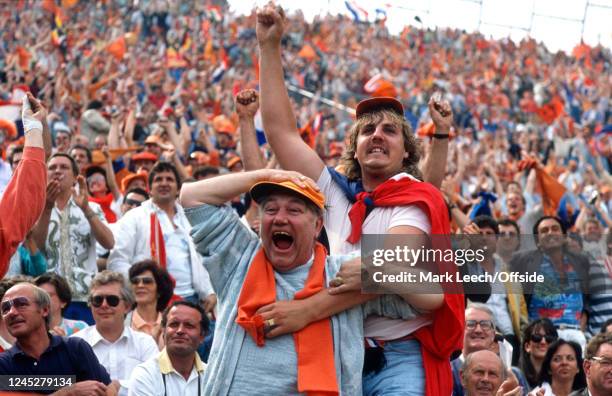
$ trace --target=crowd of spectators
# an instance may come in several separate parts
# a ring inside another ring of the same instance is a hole
[[[277,155],[267,142],[259,114],[260,55],[256,33],[257,15],[232,15],[226,1],[137,0],[19,0],[0,3],[0,195],[8,194],[15,204],[10,182],[29,161],[28,134],[41,128],[53,144],[47,160],[46,199],[35,204],[22,199],[20,211],[43,209],[35,225],[28,227],[20,244],[10,243],[11,258],[0,255],[1,293],[0,348],[25,358],[40,358],[46,347],[67,348],[69,357],[82,352],[92,363],[76,375],[88,391],[136,394],[127,380],[138,365],[136,380],[155,389],[162,376],[153,378],[151,365],[143,362],[157,358],[162,366],[183,352],[188,358],[197,355],[193,368],[170,377],[169,389],[198,389],[214,334],[217,297],[191,236],[192,226],[177,199],[182,184],[258,168],[279,168]],[[465,346],[453,363],[454,394],[470,393],[471,354],[491,350],[499,356],[525,394],[531,389],[534,395],[569,394],[588,385],[592,396],[612,391],[612,98],[611,49],[578,43],[572,53],[552,53],[530,37],[518,42],[448,28],[426,29],[407,26],[398,36],[390,35],[383,22],[359,23],[344,15],[321,15],[307,22],[299,12],[288,16],[282,46],[284,77],[302,138],[327,165],[341,171],[358,102],[371,96],[394,96],[403,104],[404,115],[416,135],[424,178],[442,191],[451,218],[451,232],[469,236],[472,248],[486,245],[488,254],[481,263],[469,263],[462,270],[469,274],[537,270],[548,277],[544,285],[513,285],[498,282],[486,290],[466,291]],[[453,112],[445,168],[441,179],[427,179],[428,158],[437,135],[429,99],[436,94]],[[32,325],[33,334],[44,334],[44,322],[53,335],[46,344],[37,344],[31,333],[14,330],[19,327],[13,313],[34,303],[50,314]],[[231,207],[255,235],[261,225],[256,203],[247,193],[231,199]],[[182,352],[171,324],[190,327],[189,347]],[[22,114],[22,100],[31,103],[41,126]],[[99,361],[93,364],[90,350],[82,342],[69,342],[60,337],[75,335],[88,343]],[[48,355],[44,368],[61,358]],[[9,360],[0,358],[0,370],[6,370]],[[142,332],[153,337],[145,348]],[[483,353],[478,359],[498,361]]]

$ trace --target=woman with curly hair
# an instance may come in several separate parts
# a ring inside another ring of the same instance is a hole
[[[126,324],[133,329],[149,334],[156,340],[161,350],[164,346],[163,338],[161,334],[161,319],[162,313],[170,301],[173,295],[174,286],[174,282],[167,270],[159,266],[155,260],[144,260],[132,265],[129,271],[129,278],[136,302],[133,311],[128,314],[126,318]]]

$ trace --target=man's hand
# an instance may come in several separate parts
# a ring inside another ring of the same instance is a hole
[[[523,395],[523,387],[519,386],[515,378],[508,378],[502,383],[500,387],[496,393],[496,396],[519,396]]]
[[[260,308],[255,314],[261,315],[264,321],[265,327],[264,331],[267,338],[272,338],[287,334],[293,333],[302,329],[310,323],[307,305],[308,303],[304,300],[285,300],[283,301],[278,301]]]
[[[46,194],[45,209],[50,210],[54,207],[56,199],[57,199],[60,193],[60,182],[54,179],[52,179],[47,183]]]
[[[452,110],[449,102],[447,100],[443,100],[439,93],[434,93],[430,99],[428,105],[431,118],[434,123],[435,127],[436,134],[449,134],[453,119]]]
[[[42,102],[35,98],[32,94],[28,92],[27,95],[31,108],[32,113],[33,112],[32,116],[36,119],[41,122],[45,121],[48,114],[47,110],[42,104]]]
[[[256,113],[259,108],[259,103],[258,92],[253,89],[246,89],[241,91],[236,95],[235,100],[236,111],[239,117],[242,118],[253,119]]]
[[[46,116],[46,110],[43,111],[44,107],[29,93],[22,98],[22,111],[21,113],[22,121],[25,133],[27,133],[33,130],[43,131],[42,119]],[[36,114],[34,108],[36,108]]]
[[[214,318],[214,309],[217,303],[217,298],[216,294],[211,294],[206,297],[206,298],[201,300],[201,305],[205,312],[208,313],[212,314]]]
[[[72,195],[76,205],[84,212],[86,216],[88,215],[87,210],[89,208],[88,193],[87,187],[85,179],[83,175],[79,175],[77,178],[78,188],[78,194],[75,187],[72,188]]]
[[[357,257],[343,263],[335,278],[330,281],[329,293],[333,295],[351,291],[361,290],[361,258]]]
[[[286,25],[286,21],[284,12],[280,6],[276,6],[271,2],[270,2],[262,8],[264,9],[258,9],[257,14],[256,34],[260,47],[267,46],[265,45],[279,46]]]

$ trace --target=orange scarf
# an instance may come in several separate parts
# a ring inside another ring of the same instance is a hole
[[[88,197],[88,200],[91,202],[97,203],[101,208],[103,212],[108,223],[114,223],[117,221],[117,217],[115,213],[111,208],[111,206],[114,200],[112,193],[108,193],[104,196],[99,198],[91,196]]]
[[[305,392],[308,396],[339,395],[334,358],[333,339],[330,318],[310,324],[293,334],[297,356],[298,366],[297,371],[298,375],[297,382],[298,392]],[[254,314],[258,309],[276,301],[276,287],[274,275],[274,270],[262,247],[252,260],[242,287],[238,302],[238,313],[236,321],[254,340],[259,347],[265,346],[264,327],[264,322],[261,316]],[[326,249],[318,242],[315,247],[315,253],[314,260],[303,289],[294,294],[294,299],[304,299],[313,295],[323,289],[324,283]]]

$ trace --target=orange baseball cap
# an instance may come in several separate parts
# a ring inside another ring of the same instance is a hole
[[[227,161],[227,168],[230,169],[237,164],[242,161],[240,157],[238,156],[234,156]]]
[[[254,184],[250,189],[250,193],[253,200],[259,204],[264,198],[269,196],[275,192],[288,192],[286,191],[297,193],[311,202],[321,209],[324,209],[325,197],[322,192],[316,190],[309,186],[303,188],[291,181],[276,182],[268,181],[265,181]]]
[[[124,194],[127,190],[127,188],[131,182],[138,179],[142,179],[148,187],[148,174],[146,171],[142,170],[137,173],[132,173],[124,177],[121,181],[121,189]]]
[[[144,151],[139,153],[135,154],[131,157],[132,161],[147,160],[156,162],[158,159],[157,155],[154,154],[146,151]]]
[[[358,103],[356,110],[356,118],[358,118],[365,114],[381,110],[387,109],[395,112],[399,115],[403,117],[404,115],[404,110],[403,106],[400,101],[392,97],[373,97],[375,98],[366,99]]]

